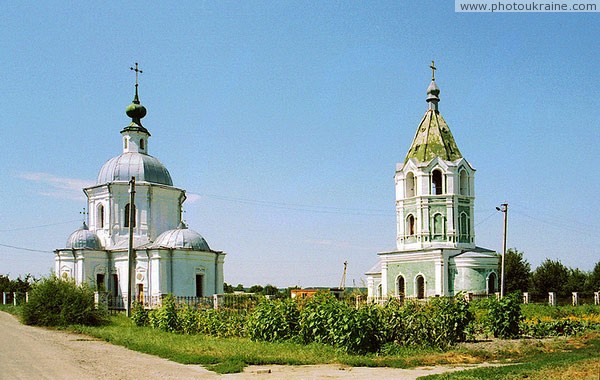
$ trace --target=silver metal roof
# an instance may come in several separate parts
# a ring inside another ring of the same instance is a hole
[[[182,249],[189,249],[201,251],[210,251],[210,248],[204,238],[198,233],[188,228],[182,223],[178,228],[166,231],[159,235],[150,248],[159,248]]]
[[[83,227],[73,232],[69,237],[66,244],[66,249],[90,249],[99,250],[103,249],[99,237],[94,233],[88,230],[87,226],[84,222]]]
[[[101,184],[118,181],[129,181],[131,177],[135,177],[137,181],[143,181],[172,186],[173,184],[170,174],[164,165],[157,159],[149,155],[136,152],[128,152],[115,157],[107,161],[102,167],[98,176],[97,183]]]

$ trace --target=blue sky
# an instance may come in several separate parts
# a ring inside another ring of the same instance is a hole
[[[500,203],[509,202],[509,246],[521,250],[534,268],[546,258],[561,260],[566,265],[589,271],[600,258],[600,180],[598,174],[598,86],[600,49],[598,13],[523,14],[454,13],[454,1],[324,2],[288,1],[203,1],[151,4],[140,2],[116,3],[4,2],[0,16],[0,121],[0,152],[3,182],[0,192],[0,273],[48,275],[53,263],[52,249],[63,247],[69,234],[79,227],[85,200],[81,187],[94,182],[102,163],[121,152],[120,130],[130,121],[123,111],[133,97],[134,76],[128,68],[135,62],[141,63],[140,97],[148,112],[143,124],[152,134],[148,151],[167,165],[176,186],[189,191],[184,219],[216,249],[226,251],[225,279],[227,283],[315,286],[338,286],[344,261],[348,260],[348,284],[363,285],[364,274],[377,260],[376,252],[395,248],[394,164],[403,160],[426,107],[425,92],[430,80],[430,61],[436,60],[441,110],[464,156],[476,169],[476,244],[500,251],[502,244],[502,214],[494,210]]]

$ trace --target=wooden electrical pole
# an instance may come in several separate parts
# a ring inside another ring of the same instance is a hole
[[[128,289],[127,296],[127,316],[131,318],[132,303],[134,288],[133,282],[134,278],[135,258],[135,253],[133,248],[134,236],[135,212],[136,212],[134,203],[135,199],[135,177],[131,177],[129,184],[129,191],[130,195],[129,204],[128,227],[129,227],[128,234],[129,241],[128,242],[128,271],[127,282],[128,280],[127,289]]]
[[[496,210],[503,212],[504,216],[503,240],[503,248],[501,262],[501,279],[500,294],[500,298],[504,298],[505,276],[505,257],[506,253],[507,231],[507,223],[508,203],[503,203]]]

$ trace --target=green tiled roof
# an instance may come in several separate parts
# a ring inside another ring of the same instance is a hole
[[[454,161],[463,157],[462,156],[450,130],[447,124],[439,112],[439,111],[430,108],[425,114],[418,128],[410,148],[406,156],[405,163],[408,159],[413,158],[420,162],[427,162],[436,157],[449,161]]]

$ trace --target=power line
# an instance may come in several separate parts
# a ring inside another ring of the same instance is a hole
[[[48,224],[33,226],[21,227],[9,229],[0,229],[0,232],[8,232],[24,230],[40,228],[48,227],[70,223],[80,221],[80,219],[76,219],[78,220],[73,220]]]
[[[34,249],[30,248],[20,247],[4,244],[0,244],[0,246],[14,249],[28,251],[32,252],[49,253],[53,253],[53,251],[49,251]]]

